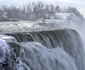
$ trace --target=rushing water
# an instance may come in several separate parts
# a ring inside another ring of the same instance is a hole
[[[3,35],[0,36],[1,40],[0,38],[0,70],[85,70],[85,58],[84,47],[81,39],[79,35],[75,30],[69,29],[64,29],[60,30],[44,31],[34,32],[30,32],[26,33],[28,32],[16,33],[10,33]]]

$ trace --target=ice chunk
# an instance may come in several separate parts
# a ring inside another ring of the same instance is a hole
[[[7,41],[8,42],[17,42],[17,41],[14,37],[5,35],[0,35],[0,38]]]

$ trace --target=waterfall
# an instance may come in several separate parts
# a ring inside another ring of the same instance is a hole
[[[4,50],[4,52],[2,51],[0,51],[0,62],[2,58],[3,61],[1,62],[0,69],[1,70],[31,70],[85,70],[85,59],[84,59],[85,57],[84,48],[81,38],[78,33],[78,32],[72,29],[62,29],[58,30],[44,31],[33,32],[29,32],[13,33],[7,33],[3,35],[0,36],[1,40],[0,38],[0,50]],[[5,48],[5,50],[3,47],[4,44]],[[7,56],[6,54],[7,51]],[[6,48],[7,46],[7,50]]]

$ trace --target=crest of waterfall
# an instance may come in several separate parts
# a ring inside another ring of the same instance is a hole
[[[0,69],[1,70],[1,68],[5,70],[85,70],[85,61],[84,57],[85,59],[84,47],[81,39],[79,35],[75,30],[69,29],[63,29],[61,30],[44,31],[34,32],[30,32],[14,33],[6,33],[5,36],[7,37],[3,37],[4,35],[1,36],[0,49],[1,50],[3,49],[3,45],[5,45],[5,47],[8,47],[9,53],[8,51],[9,55],[8,53],[9,56],[5,56],[5,53],[2,51],[0,51],[0,53],[1,57],[0,58],[3,58],[3,60],[5,60],[5,62],[3,61],[1,62]],[[6,48],[5,51],[6,53]],[[11,64],[12,66],[9,65]]]

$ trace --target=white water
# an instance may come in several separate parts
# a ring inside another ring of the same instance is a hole
[[[22,47],[20,54],[19,58],[18,56],[16,62],[16,69],[14,70],[18,69],[16,70],[23,70],[27,69],[28,70],[33,70],[31,69],[36,70],[78,70],[75,63],[75,59],[70,55],[66,52],[65,53],[64,49],[59,48],[49,49],[44,46],[40,43],[36,42],[26,42],[28,43],[24,42],[26,43],[20,43],[19,45],[23,46]],[[12,54],[10,52],[11,49],[13,51],[12,47],[10,50],[10,46],[6,43],[9,42],[15,42],[16,44],[17,40],[13,37],[11,36],[1,35],[0,35],[0,61],[1,63],[5,60],[6,54],[8,55]],[[72,23],[71,25],[72,26],[70,26],[66,24],[66,27],[65,24],[63,28],[71,28],[77,30],[81,37],[84,43],[85,46],[85,35],[84,26],[81,26],[81,27],[75,24],[75,27]],[[20,63],[17,64],[17,62],[18,62]],[[60,28],[62,28],[61,26]]]
[[[62,49],[61,48],[47,49],[46,47],[39,43],[33,42],[30,42],[22,44],[24,47],[24,53],[23,57],[25,58],[25,62],[29,63],[30,65],[33,69],[34,70],[77,70],[77,68],[75,64],[75,60],[70,56],[67,54],[69,53],[67,53]]]
[[[48,49],[44,46],[41,44],[37,42],[29,42],[25,43],[22,43],[20,44],[22,47],[20,54],[21,55],[17,58],[16,62],[18,62],[18,64],[16,64],[16,69],[19,70],[25,70],[25,68],[28,70],[32,70],[30,69],[37,70],[77,70],[77,69],[74,58],[73,58],[67,53],[62,49],[60,48]],[[10,55],[11,54],[10,51],[14,50],[9,48],[11,47],[6,43],[6,41],[2,39],[0,39],[0,48],[1,48],[5,51],[0,51],[2,53],[4,53],[0,55],[0,63],[2,60],[2,62],[4,61],[6,56],[4,55],[7,53]],[[8,38],[10,41],[9,35]],[[2,55],[4,56],[1,56]]]

